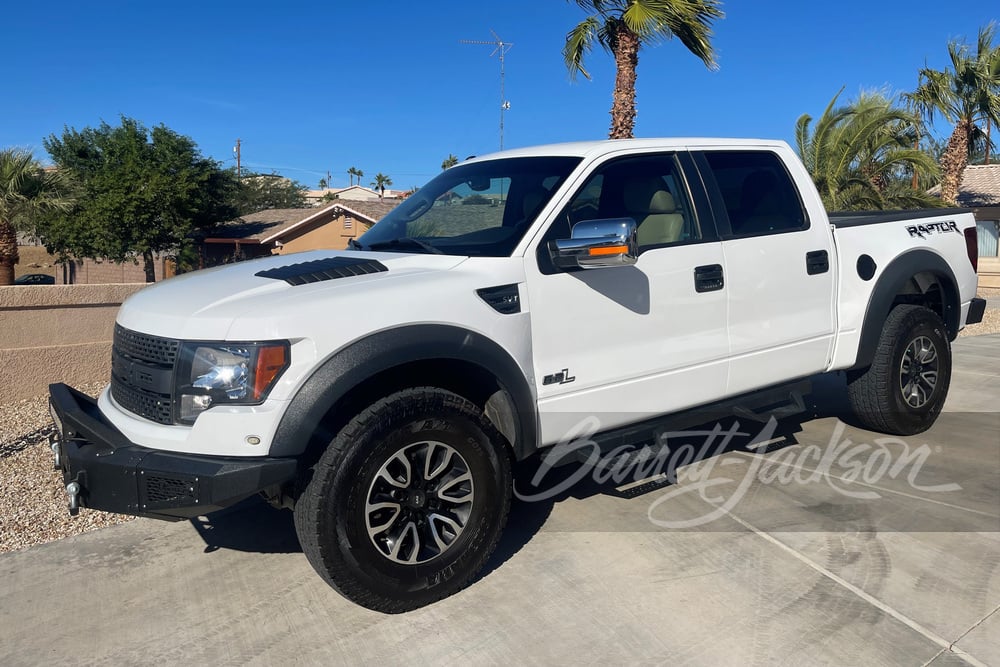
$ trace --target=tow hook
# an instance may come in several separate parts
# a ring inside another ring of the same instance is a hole
[[[62,469],[62,465],[59,443],[57,436],[52,432],[49,436],[49,445],[53,455],[53,469],[57,471]]]
[[[67,484],[65,488],[69,501],[69,512],[72,517],[78,515],[80,506],[79,501],[79,494],[81,489],[80,484],[74,481]]]

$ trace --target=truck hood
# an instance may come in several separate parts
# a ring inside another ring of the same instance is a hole
[[[265,312],[279,318],[282,310],[306,303],[321,304],[345,291],[372,291],[404,281],[410,282],[436,276],[461,264],[468,257],[444,255],[349,251],[312,251],[271,257],[197,271],[172,278],[142,290],[125,301],[116,321],[125,328],[164,337],[194,340],[226,340],[234,321],[245,314]]]

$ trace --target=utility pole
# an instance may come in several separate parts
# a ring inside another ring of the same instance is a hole
[[[235,147],[233,148],[236,159],[238,181],[241,177],[241,139],[237,138]]]
[[[495,41],[467,40],[460,40],[460,43],[467,44],[482,44],[491,45],[495,47],[493,51],[490,55],[499,55],[500,68],[500,111],[499,134],[499,144],[500,150],[503,150],[504,144],[504,117],[505,111],[510,109],[510,103],[505,97],[505,54],[512,48],[514,44],[505,42],[491,29]]]

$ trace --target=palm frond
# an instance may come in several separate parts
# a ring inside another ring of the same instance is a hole
[[[600,20],[595,16],[589,16],[567,33],[565,44],[562,51],[564,62],[569,72],[570,80],[575,80],[577,73],[582,74],[587,80],[591,78],[584,66],[584,58],[592,51],[594,43],[598,38],[598,34],[602,27]]]

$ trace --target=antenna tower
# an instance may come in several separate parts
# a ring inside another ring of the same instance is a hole
[[[490,45],[494,47],[491,57],[494,55],[499,55],[500,71],[500,101],[499,144],[500,150],[503,150],[504,144],[504,117],[505,111],[510,109],[510,103],[505,97],[505,55],[514,45],[513,43],[505,42],[491,29],[494,40],[490,41],[474,40],[460,40],[460,43],[467,44],[479,44]]]

